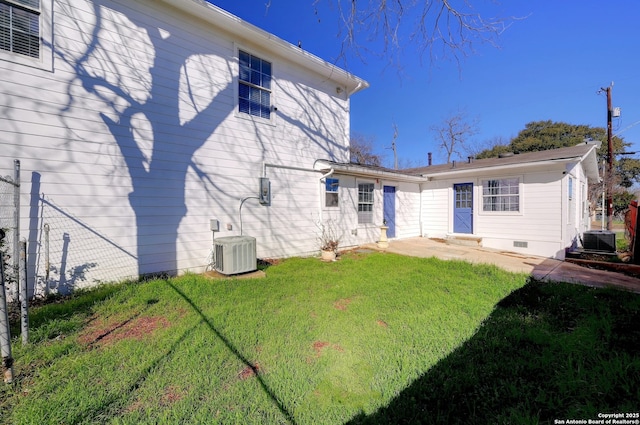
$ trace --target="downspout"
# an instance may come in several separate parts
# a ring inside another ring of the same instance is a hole
[[[362,82],[358,82],[357,86],[352,90],[353,91],[348,92],[348,97],[349,97],[361,89],[363,85]]]

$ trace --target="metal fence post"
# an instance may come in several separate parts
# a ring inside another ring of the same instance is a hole
[[[20,271],[19,277],[20,283],[20,294],[21,320],[21,327],[22,341],[23,345],[27,345],[29,341],[29,329],[28,306],[27,274],[26,249],[26,240],[23,239],[20,243],[20,259],[19,263]]]
[[[13,244],[14,252],[12,260],[13,260],[13,265],[15,281],[15,296],[19,295],[19,281],[18,276],[19,276],[20,240],[20,160],[16,159],[14,162],[14,179],[13,183],[14,187],[14,221]]]
[[[11,346],[10,329],[6,299],[5,283],[5,279],[3,263],[3,254],[0,250],[0,350],[2,358],[2,366],[5,383],[11,383],[13,380],[13,361],[11,351]],[[0,239],[4,238],[4,234],[0,233]]]
[[[45,286],[45,296],[49,295],[49,287],[50,267],[49,244],[49,239],[50,227],[48,223],[44,225],[45,243],[45,280],[44,278]]]

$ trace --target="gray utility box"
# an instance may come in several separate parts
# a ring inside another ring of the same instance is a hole
[[[593,230],[584,232],[583,237],[583,245],[585,250],[615,253],[616,251],[615,232],[604,230]]]

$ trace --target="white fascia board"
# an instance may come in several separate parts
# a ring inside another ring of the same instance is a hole
[[[382,179],[393,181],[397,181],[415,183],[423,183],[427,181],[427,179],[423,177],[410,175],[388,171],[371,169],[354,164],[338,164],[321,160],[316,162],[314,168],[319,171],[326,171],[332,169],[337,173],[351,176],[367,178]]]
[[[517,170],[521,171],[525,168],[531,168],[549,165],[555,165],[581,161],[581,157],[577,157],[573,158],[565,158],[557,160],[552,160],[524,163],[496,166],[475,168],[471,169],[454,170],[430,174],[421,174],[430,181],[434,180],[447,179],[453,177],[458,177],[475,176],[479,174],[485,174],[498,171],[502,171]]]
[[[370,86],[368,82],[276,36],[253,25],[226,11],[204,0],[162,0],[162,1],[190,14],[196,16],[241,38],[250,40],[268,52],[281,56],[309,70],[316,72],[333,81],[345,87],[349,96]]]
[[[596,150],[599,148],[596,144],[582,159],[583,166],[588,179],[596,183],[601,182],[601,178],[599,172],[597,154]]]

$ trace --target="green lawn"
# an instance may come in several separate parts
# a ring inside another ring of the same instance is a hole
[[[553,419],[596,419],[599,412],[637,412],[640,398],[640,295],[561,284],[545,284],[527,280],[525,275],[507,273],[495,267],[377,253],[351,254],[334,263],[294,258],[268,268],[265,280],[208,280],[195,274],[173,279],[109,286],[31,310],[32,344],[23,348],[15,336],[14,350],[16,382],[0,389],[0,423],[15,424],[230,424],[491,423],[553,423]]]

